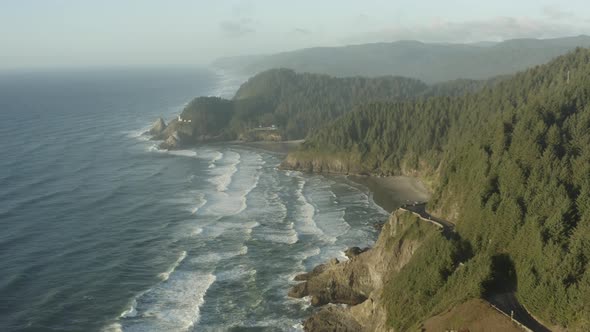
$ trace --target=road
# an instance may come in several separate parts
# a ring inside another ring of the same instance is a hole
[[[496,294],[486,297],[485,299],[492,304],[505,313],[509,315],[513,311],[513,318],[517,321],[531,330],[537,332],[550,332],[551,330],[547,328],[540,323],[533,317],[529,314],[527,310],[520,304],[516,297],[514,293],[504,293],[500,294]]]
[[[496,294],[486,297],[485,300],[497,307],[502,312],[509,316],[513,313],[513,318],[528,329],[537,332],[550,332],[551,330],[547,328],[530,315],[524,307],[519,302],[514,293],[504,293],[500,294]],[[425,221],[429,222],[442,229],[443,233],[448,237],[453,236],[459,236],[455,232],[455,225],[452,223],[443,219],[433,216],[426,211],[426,207],[427,203],[423,202],[417,202],[417,203],[405,205],[401,208],[416,214]]]
[[[426,211],[426,207],[427,203],[425,202],[418,202],[418,203],[403,205],[402,208],[411,212],[418,215],[422,219],[433,224],[438,227],[443,229],[444,233],[454,233],[455,227],[453,223],[443,219],[433,216]]]

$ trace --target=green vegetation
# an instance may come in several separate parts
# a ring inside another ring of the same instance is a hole
[[[264,125],[274,124],[280,127],[284,136],[288,139],[298,139],[303,138],[311,131],[319,128],[341,115],[351,110],[355,105],[377,100],[388,100],[403,99],[415,96],[425,91],[429,88],[419,80],[397,77],[363,78],[359,77],[351,78],[335,78],[324,75],[312,74],[298,74],[291,70],[278,69],[260,73],[240,87],[236,94],[234,101],[239,104],[244,100],[255,98],[263,101],[268,107],[265,112],[256,117],[249,119],[260,122]]]
[[[282,137],[290,139],[308,137],[301,149],[287,158],[303,168],[312,170],[383,174],[418,174],[432,180],[435,191],[429,209],[457,224],[455,235],[451,236],[419,228],[407,230],[407,239],[423,239],[422,243],[409,263],[387,281],[383,298],[386,303],[389,323],[398,330],[412,329],[426,318],[469,298],[486,296],[495,292],[513,291],[530,312],[549,324],[564,326],[572,330],[590,330],[590,194],[590,50],[578,49],[573,53],[511,77],[481,82],[461,80],[429,86],[417,80],[392,77],[339,79],[317,74],[300,74],[284,69],[261,73],[242,86],[232,101],[201,97],[189,104],[181,117],[192,120],[193,133],[232,138],[259,126],[277,125]]]
[[[199,97],[194,100],[182,111],[181,118],[191,120],[190,126],[193,138],[204,137],[213,137],[226,140],[241,138],[254,140],[264,136],[250,131],[260,127],[277,126],[277,136],[285,140],[302,139],[311,132],[323,127],[340,116],[353,110],[359,105],[381,101],[407,100],[425,96],[462,95],[496,85],[501,79],[482,81],[461,80],[429,86],[415,79],[395,77],[363,78],[359,77],[345,78],[337,78],[315,74],[298,74],[291,70],[275,69],[258,74],[240,87],[232,101],[214,97]]]
[[[548,322],[582,330],[590,329],[590,273],[588,264],[590,255],[590,50],[579,50],[572,54],[534,71],[536,79],[527,82],[533,92],[538,85],[543,87],[536,93],[531,93],[517,106],[503,110],[487,125],[478,125],[472,141],[463,140],[454,145],[441,175],[443,180],[432,204],[448,211],[450,203],[446,193],[452,193],[458,203],[458,230],[478,251],[507,254],[514,262],[516,274],[518,299],[532,312]],[[572,79],[567,83],[568,70]]]
[[[579,49],[546,65],[531,69],[476,93],[455,97],[427,97],[412,101],[372,103],[344,116],[331,125],[312,135],[294,157],[316,155],[352,155],[349,159],[368,172],[383,174],[408,173],[408,169],[434,177],[436,191],[429,208],[456,223],[457,237],[448,239],[439,234],[427,236],[412,260],[398,274],[391,276],[383,296],[386,301],[390,324],[403,331],[427,317],[471,296],[482,296],[495,291],[515,290],[518,298],[532,314],[548,323],[567,327],[572,330],[590,330],[590,197],[590,50]],[[458,256],[465,259],[463,267],[457,268]]]
[[[474,79],[479,80],[507,74],[545,63],[578,47],[590,47],[590,37],[586,36],[540,40],[530,39],[510,40],[492,45],[460,44],[431,44],[414,41],[402,41],[390,43],[380,43],[334,47],[311,48],[266,56],[237,57],[217,60],[214,65],[225,69],[253,74],[272,68],[289,68],[301,72],[321,73],[339,77],[360,76],[376,77],[386,75],[413,77],[428,83],[443,82],[458,79]]]
[[[217,135],[225,129],[229,122],[233,113],[233,105],[230,101],[215,97],[199,97],[190,102],[184,109],[180,116],[183,119],[190,120],[194,132],[198,133],[198,135]]]
[[[412,241],[419,245],[409,262],[399,271],[387,276],[382,298],[387,309],[388,323],[398,331],[416,330],[418,323],[432,316],[436,313],[449,308],[452,304],[461,302],[468,299],[480,297],[486,290],[481,285],[488,281],[492,274],[490,262],[483,255],[472,259],[473,254],[469,243],[456,236],[445,235],[435,228],[410,213],[398,213],[398,218],[403,226],[400,232],[393,238],[389,239],[388,245],[398,245],[405,242]]]

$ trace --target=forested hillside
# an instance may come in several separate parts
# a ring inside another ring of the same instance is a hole
[[[241,86],[232,100],[209,97],[199,97],[188,104],[181,114],[182,119],[191,120],[191,123],[174,124],[168,131],[178,130],[196,142],[206,137],[220,140],[253,137],[247,133],[260,127],[276,128],[275,136],[287,140],[304,138],[311,132],[324,126],[340,116],[353,110],[356,106],[370,103],[412,99],[424,96],[448,95],[453,96],[462,95],[495,85],[504,78],[498,78],[484,81],[458,80],[429,86],[418,80],[408,78],[387,76],[375,78],[352,77],[348,78],[336,78],[325,75],[304,73],[299,74],[287,69],[274,69],[256,75]]]
[[[417,173],[430,178],[436,191],[430,205],[431,210],[457,224],[457,235],[449,239],[436,237],[426,242],[417,257],[392,278],[384,294],[392,326],[403,330],[458,301],[468,298],[513,291],[531,313],[546,323],[581,331],[590,330],[590,167],[590,50],[579,49],[546,65],[533,68],[483,91],[459,97],[432,97],[414,101],[387,103],[373,103],[345,116],[310,138],[301,150],[287,159],[287,166],[304,166],[312,170],[331,170],[320,166],[333,158],[341,158],[338,165],[349,164],[342,169],[382,174]]]
[[[262,100],[268,107],[265,112],[253,117],[243,117],[242,123],[269,125],[274,124],[279,127],[287,139],[293,139],[304,138],[308,132],[321,127],[341,115],[351,110],[355,105],[378,100],[387,100],[404,99],[415,96],[427,90],[428,86],[418,80],[398,77],[363,78],[359,77],[349,78],[336,78],[325,75],[304,73],[298,74],[291,70],[278,69],[264,72],[257,75],[241,86],[234,98],[235,104],[241,104],[245,100],[253,99]]]
[[[491,45],[473,44],[447,44],[425,43],[414,41],[405,41],[333,47],[312,48],[264,56],[239,57],[220,59],[213,64],[227,70],[244,72],[251,75],[272,68],[289,68],[301,72],[321,73],[339,77],[358,76],[356,75],[373,77],[387,75],[413,77],[430,84],[458,79],[474,79],[479,80],[512,73],[545,63],[578,47],[590,47],[590,37],[586,36],[551,39],[518,39],[505,41]]]

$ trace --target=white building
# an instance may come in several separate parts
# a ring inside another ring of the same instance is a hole
[[[178,115],[177,118],[179,122],[186,123],[191,123],[192,121],[193,120],[187,119],[182,119],[180,115]]]

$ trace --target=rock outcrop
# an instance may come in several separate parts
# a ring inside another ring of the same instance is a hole
[[[305,281],[294,286],[289,292],[289,296],[299,298],[311,296],[313,306],[324,306],[304,322],[305,331],[389,331],[386,322],[386,311],[381,300],[385,279],[398,271],[409,262],[414,253],[421,243],[420,239],[406,237],[405,233],[411,223],[421,221],[405,211],[399,210],[393,213],[385,224],[375,246],[371,249],[352,248],[346,251],[350,260],[343,262],[333,261],[318,266],[309,273],[298,275],[294,280]],[[338,305],[347,303],[348,307]]]
[[[165,130],[167,126],[164,120],[160,117],[159,119],[155,121],[148,132],[149,135],[156,136],[160,135]]]
[[[290,153],[280,165],[280,169],[297,170],[306,172],[321,173],[350,174],[364,174],[368,173],[359,166],[360,164],[351,159],[347,156],[326,155],[301,153],[295,152],[297,153]]]
[[[358,247],[351,247],[344,252],[346,256],[350,259],[359,255],[364,252],[369,250],[369,248],[362,249]]]
[[[183,144],[181,137],[178,131],[175,131],[163,142],[159,145],[160,150],[161,149],[172,150],[181,148]]]

